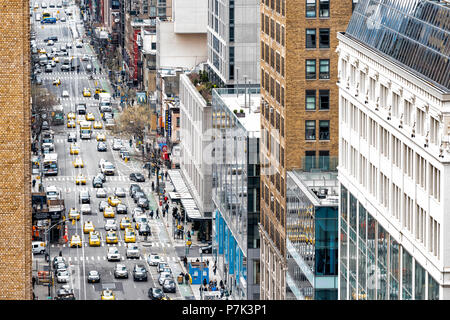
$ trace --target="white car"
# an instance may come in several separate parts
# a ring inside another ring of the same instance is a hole
[[[70,42],[66,43],[66,48],[70,49],[69,48],[71,49],[72,47],[72,44],[73,43]]]
[[[62,97],[69,97],[69,92],[67,90],[63,90],[62,93]]]
[[[82,204],[81,207],[81,213],[84,214],[90,214],[92,213],[91,206],[88,204]]]
[[[105,190],[106,189],[100,188],[97,190],[96,197],[99,198],[106,198],[107,196],[107,194]]]
[[[129,258],[139,258],[140,254],[139,247],[134,243],[127,243],[126,257]]]
[[[115,220],[113,219],[106,219],[105,228],[106,231],[112,230],[116,231],[117,229],[117,225]]]
[[[159,262],[164,262],[163,258],[161,258],[158,254],[152,253],[148,255],[147,261],[150,266],[157,266]]]
[[[81,59],[83,61],[89,61],[90,59],[89,55],[85,54],[84,54]]]
[[[118,247],[113,246],[108,248],[107,256],[107,260],[110,261],[116,260],[120,260],[120,254],[117,248]]]
[[[122,146],[122,141],[120,139],[116,139],[116,137],[113,141],[113,145],[112,149],[115,150],[119,150],[121,149],[123,145]]]
[[[49,46],[54,45],[54,44],[53,40],[48,40],[47,45]]]
[[[66,20],[65,16],[62,16],[60,19],[61,22],[66,22]]]
[[[67,270],[57,271],[57,282],[60,283],[67,283],[69,279],[69,272]]]

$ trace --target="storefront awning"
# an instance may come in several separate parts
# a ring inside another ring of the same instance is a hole
[[[181,202],[184,208],[187,215],[190,219],[203,219],[203,218],[200,213],[194,200],[192,199],[181,199]]]
[[[173,185],[175,190],[173,191],[180,193],[189,193],[189,191],[182,177],[180,170],[168,170],[168,175]]]
[[[190,193],[186,192],[181,192],[183,193],[177,192],[169,192],[169,197],[173,202],[173,200],[188,199],[192,199],[192,197]]]

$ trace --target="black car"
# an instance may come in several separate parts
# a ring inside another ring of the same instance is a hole
[[[98,208],[99,206],[99,211],[102,212],[104,211],[105,207],[109,206],[108,202],[103,200],[102,201],[101,200],[99,204]]]
[[[212,245],[206,245],[208,246],[203,246],[199,249],[203,252],[201,253],[208,254],[208,253],[211,254],[212,252]]]
[[[94,188],[101,188],[103,187],[103,183],[102,179],[98,176],[96,176],[95,178],[94,176],[92,183]]]
[[[164,280],[162,288],[163,288],[163,292],[166,293],[166,292],[175,293],[176,291],[176,285],[174,280],[172,279],[168,279]]]
[[[90,283],[96,283],[100,282],[100,276],[99,272],[95,270],[90,270],[92,271],[89,271],[87,280],[89,284]]]
[[[130,176],[130,180],[138,182],[145,182],[145,178],[143,174],[139,173],[131,173]]]
[[[59,41],[57,40],[59,39],[55,36],[51,36],[49,37],[45,39],[44,38],[44,42],[49,42],[47,41],[51,40],[55,42]]]
[[[106,178],[104,174],[100,172],[101,173],[99,173],[95,176],[98,177],[102,180],[103,184],[106,180]]]
[[[77,137],[76,132],[70,132],[68,133],[67,142],[75,142],[77,141]]]
[[[147,270],[143,264],[136,264],[133,269],[133,277],[134,281],[148,281]]]
[[[127,207],[126,205],[121,203],[116,206],[116,213],[119,214],[127,214],[128,210],[127,211]]]
[[[131,196],[133,196],[135,192],[140,191],[142,192],[142,190],[140,186],[136,184],[132,184],[130,185],[129,194]]]
[[[103,113],[102,120],[105,121],[108,119],[113,119],[113,117],[112,113],[108,112],[104,112],[106,113]]]
[[[84,104],[78,104],[76,107],[77,114],[80,115],[85,115],[86,113],[86,105]]]
[[[148,223],[142,223],[139,228],[138,233],[140,235],[146,236],[150,236],[151,234],[151,229]]]
[[[81,203],[90,203],[90,196],[89,191],[85,190],[81,190],[83,191],[80,191],[79,198]]]
[[[164,297],[164,293],[163,293],[162,289],[158,288],[150,288],[148,291],[148,297],[152,300],[160,300]]]
[[[137,202],[137,206],[141,208],[146,209],[148,210],[149,208],[149,202],[147,198],[145,197],[140,197]]]
[[[107,146],[105,142],[98,142],[97,147],[97,151],[102,152],[106,152],[107,150]]]

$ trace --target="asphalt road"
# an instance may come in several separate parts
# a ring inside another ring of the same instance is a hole
[[[111,161],[116,166],[116,175],[107,177],[104,186],[108,196],[113,194],[114,188],[124,187],[128,196],[121,201],[128,206],[128,215],[131,219],[131,211],[136,206],[128,194],[130,183],[129,176],[130,172],[145,172],[140,161],[134,157],[127,164],[119,157],[119,153],[111,149],[113,136],[105,130],[93,130],[93,139],[82,141],[77,133],[81,157],[85,164],[85,168],[74,168],[73,162],[77,156],[69,153],[70,142],[66,142],[68,132],[78,132],[78,128],[69,128],[65,125],[52,127],[55,132],[55,151],[58,155],[59,175],[43,178],[44,186],[54,185],[60,188],[65,200],[66,216],[70,207],[80,210],[81,205],[78,199],[80,191],[85,189],[89,190],[91,197],[91,206],[93,214],[84,216],[74,225],[68,223],[69,241],[72,235],[77,234],[82,237],[83,244],[82,248],[69,248],[68,244],[51,244],[51,257],[58,255],[60,251],[69,263],[70,278],[68,285],[73,288],[77,300],[92,300],[99,299],[102,288],[113,289],[118,300],[129,300],[148,299],[147,292],[150,287],[160,287],[157,280],[158,274],[155,267],[150,267],[145,260],[150,252],[159,253],[171,266],[175,276],[181,271],[177,248],[172,245],[162,220],[151,220],[152,235],[146,241],[136,233],[137,241],[141,254],[139,260],[126,259],[124,237],[124,232],[118,228],[119,243],[115,245],[121,254],[121,262],[127,266],[129,273],[129,279],[114,279],[113,268],[118,262],[109,262],[106,258],[107,248],[112,245],[105,243],[106,233],[104,226],[105,220],[102,213],[97,209],[101,199],[96,198],[96,189],[92,188],[92,179],[99,171],[98,164],[101,158]],[[82,92],[83,87],[90,88],[93,94],[95,87],[94,81],[88,79],[89,73],[85,70],[87,62],[83,62],[80,74],[75,71],[60,72],[61,61],[50,73],[40,73],[43,80],[42,86],[46,87],[60,98],[66,114],[70,111],[74,112],[77,103],[86,103],[88,112],[93,112],[97,121],[100,118],[97,99],[83,97]],[[38,48],[44,47],[48,51],[52,49],[42,41],[53,34],[58,37],[55,47],[68,42],[73,42],[73,47],[69,51],[69,56],[81,56],[86,53],[93,54],[86,37],[83,48],[76,48],[70,28],[76,27],[80,35],[84,35],[78,8],[73,4],[68,8],[73,12],[73,16],[67,16],[67,22],[58,22],[54,24],[40,24],[33,16],[31,20],[35,27]],[[82,226],[86,220],[91,220],[101,235],[101,247],[90,247],[88,235],[83,234]],[[132,275],[132,268],[137,263],[143,263],[149,272],[148,282],[134,282]],[[106,133],[108,152],[98,152],[96,148],[97,144],[95,137],[98,132]],[[87,275],[90,270],[99,270],[102,279],[100,284],[87,284]],[[87,177],[87,185],[75,185],[75,176],[81,173]],[[140,184],[151,198],[150,180]],[[168,294],[171,299],[183,299],[178,290],[176,294]],[[107,78],[105,74],[101,75],[97,74],[93,76],[105,83]],[[62,84],[58,87],[52,85],[52,80],[60,78]],[[64,89],[69,91],[70,98],[62,98],[61,94]],[[58,8],[47,8],[46,10],[52,13],[65,10]],[[123,215],[116,215],[115,219],[118,225]],[[91,63],[99,65],[94,55]],[[124,138],[124,145],[128,145],[128,137]],[[39,8],[36,12],[42,13],[43,9]],[[33,259],[44,259],[41,255]],[[57,289],[62,285],[57,284]]]

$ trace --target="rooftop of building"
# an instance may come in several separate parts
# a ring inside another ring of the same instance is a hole
[[[307,172],[300,170],[291,170],[287,172],[289,177],[299,186],[310,199],[314,203],[319,206],[337,206],[339,202],[339,182],[337,178],[338,173],[334,171]]]
[[[261,117],[260,108],[260,96],[259,89],[255,88],[248,88],[246,95],[244,88],[220,88],[215,90],[218,94],[224,103],[232,113],[234,113],[237,119],[247,132],[252,132],[254,137],[259,138],[260,128],[260,115]]]
[[[201,70],[197,72],[194,71],[188,74],[187,75],[190,80],[194,86],[206,102],[208,106],[209,104],[210,106],[212,99],[212,89],[218,87],[211,82],[210,82],[206,71],[201,71]]]
[[[437,87],[446,92],[450,92],[450,32],[450,24],[448,23],[450,15],[450,1],[434,0],[385,1],[377,0],[360,0],[355,9],[346,31],[346,35],[369,47],[422,78],[426,79]]]

